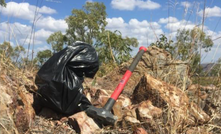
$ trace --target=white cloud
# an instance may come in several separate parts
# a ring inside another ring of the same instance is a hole
[[[185,28],[185,29],[189,30],[193,29],[196,25],[193,23],[189,21],[183,20],[179,20],[177,21],[172,23],[166,23],[165,26],[166,30],[167,29],[171,31],[165,35],[167,35],[174,40],[177,33],[177,30],[181,30]],[[205,63],[212,62],[216,61],[219,57],[221,57],[220,53],[219,53],[221,49],[221,44],[217,50],[217,48],[218,44],[220,44],[221,39],[218,40],[214,41],[214,45],[208,53],[204,52],[204,50],[202,50],[202,57],[203,61],[201,62]],[[212,39],[217,39],[215,38],[221,37],[221,31],[217,32],[215,32],[211,30],[206,26],[204,26],[204,33],[205,31],[206,35],[211,36]],[[165,20],[167,19],[169,18],[165,18]],[[214,56],[214,60],[213,58]],[[216,52],[217,51],[217,54]]]
[[[39,47],[35,50],[38,51],[36,52],[45,50],[49,49],[50,51],[49,45],[46,46],[45,44],[44,46],[40,47]]]
[[[46,41],[49,36],[53,33],[52,31],[48,31],[44,29],[41,29],[35,32],[35,39],[42,40],[42,41]]]
[[[54,32],[43,29],[39,29],[41,30],[38,30],[33,34],[31,38],[29,37],[31,36],[29,32],[28,38],[24,38],[24,37],[19,40],[20,42],[25,44],[26,45],[30,44],[29,43],[33,44],[33,38],[34,40],[34,44],[36,45],[47,44],[46,41],[49,36]],[[34,35],[34,39],[33,37]]]
[[[93,2],[93,0],[86,0],[86,2]]]
[[[196,25],[189,21],[184,20],[180,20],[182,21],[178,21],[173,23],[168,23],[165,25],[165,29],[166,28],[172,32],[177,32],[177,30],[187,29],[188,30],[193,29]]]
[[[150,0],[145,1],[139,0],[137,0],[137,7],[138,7],[142,9],[149,9],[150,10],[160,8],[160,4],[157,3]]]
[[[64,21],[66,20],[60,19],[57,20],[50,16],[48,17],[42,18],[37,21],[36,26],[42,28],[49,30],[56,31],[62,31],[62,32],[66,30],[68,27],[66,22]]]
[[[157,22],[164,24],[162,23],[173,23],[178,22],[177,18],[173,17],[170,17],[166,18],[159,18],[161,19]]]
[[[111,3],[112,7],[116,9],[123,10],[133,10],[135,7],[136,1],[134,0],[112,0]]]
[[[28,3],[20,3],[12,2],[8,2],[6,8],[0,6],[0,9],[3,15],[7,16],[14,17],[27,20],[32,20],[34,19],[36,7],[39,12],[38,17],[42,15],[40,14],[51,14],[56,13],[56,10],[53,9],[49,7],[44,6],[39,8],[40,7],[33,6],[35,5],[31,5]]]
[[[139,21],[136,19],[131,19],[128,23],[124,22],[123,18],[119,17],[120,18],[107,18],[107,20],[108,24],[106,28],[112,31],[119,30],[125,38],[125,36],[132,37],[134,37],[138,39],[140,45],[146,45],[155,41],[156,41],[155,33],[158,36],[163,33],[163,32],[160,25],[156,22],[151,22],[151,23],[145,20],[141,21]],[[151,27],[152,25],[152,29]],[[148,43],[147,41],[148,39]]]
[[[221,8],[216,6],[215,6],[212,8],[207,7],[205,10],[205,13],[206,17],[220,17],[221,15]],[[200,10],[198,13],[199,16],[203,17],[203,10]]]
[[[45,41],[38,40],[36,39],[33,41],[32,37],[31,39],[29,38],[21,38],[23,39],[19,39],[20,44],[25,45],[29,45],[30,44],[32,46],[34,42],[34,46],[35,45],[40,45]]]
[[[0,24],[0,41],[2,41],[6,40],[6,41],[10,40],[16,42],[18,42],[20,44],[26,44],[26,45],[33,42],[33,34],[35,37],[35,41],[34,41],[37,45],[41,44],[46,41],[49,36],[54,32],[52,31],[47,30],[43,29],[36,30],[34,35],[33,33],[31,39],[30,40],[31,32],[32,29],[31,26],[23,24],[17,22],[13,23],[9,23],[3,22],[1,23]]]
[[[123,10],[134,10],[135,7],[142,9],[147,9],[151,10],[156,9],[161,7],[161,5],[157,3],[150,0],[142,1],[144,0],[112,0],[111,3],[112,7],[116,9]]]
[[[11,39],[17,40],[21,38],[23,38],[27,37],[28,33],[30,33],[31,29],[31,26],[25,25],[17,22],[13,23],[9,23],[3,22],[1,23],[0,24],[0,30],[2,31],[1,33],[3,34],[4,40],[13,40]]]
[[[185,2],[181,2],[181,6],[185,7],[183,8],[187,8],[191,7],[191,3],[187,1],[183,1]]]
[[[38,8],[39,12],[39,13],[46,14],[52,14],[56,13],[56,10],[49,7],[44,6],[40,8]],[[33,7],[35,7],[34,5]]]
[[[211,51],[207,52],[206,53],[203,49],[201,52],[203,53],[201,53],[202,57],[201,55],[202,58],[202,61],[200,62],[205,63],[209,63],[214,62],[212,63],[216,62],[220,57],[221,59],[221,53],[220,55],[221,49],[221,47],[220,42],[218,48],[217,45],[211,48]]]

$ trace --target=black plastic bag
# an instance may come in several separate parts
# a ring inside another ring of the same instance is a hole
[[[77,42],[69,46],[55,54],[41,67],[37,74],[35,82],[38,87],[38,92],[41,97],[39,97],[42,104],[45,106],[65,114],[72,114],[82,110],[79,106],[80,102],[82,104],[90,105],[90,103],[87,99],[82,93],[83,88],[82,83],[84,80],[84,76],[87,77],[93,78],[99,68],[99,63],[98,56],[95,50],[91,45],[81,42]]]

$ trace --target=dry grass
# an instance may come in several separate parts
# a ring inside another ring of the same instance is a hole
[[[221,82],[221,78],[216,76],[212,77],[210,76],[206,76],[208,77],[203,77],[197,78],[199,77],[193,77],[191,78],[194,85],[195,84],[199,84],[203,86],[207,86],[212,85],[219,86]]]
[[[207,91],[211,100],[208,101],[212,102],[216,108],[212,109],[208,112],[211,118],[207,123],[203,124],[198,124],[194,126],[190,126],[186,124],[181,123],[179,114],[178,116],[172,108],[168,106],[164,107],[163,111],[163,115],[161,119],[156,119],[152,125],[156,127],[156,133],[162,134],[166,133],[171,134],[185,133],[189,129],[196,130],[192,133],[202,133],[206,134],[211,132],[212,133],[221,133],[221,118],[220,120],[221,114],[221,98],[220,100],[221,93],[221,89],[216,91]],[[36,73],[37,69],[28,65],[26,65],[21,68],[19,68],[12,62],[10,57],[5,57],[4,53],[0,53],[0,77],[4,75],[8,81],[7,86],[22,85],[26,85],[29,83],[33,83],[34,79],[30,81],[29,77],[34,77]],[[36,126],[28,131],[27,133],[69,133],[66,131],[57,130],[55,126],[51,128],[51,122],[42,118],[37,117]],[[221,77],[192,77],[193,84],[198,84],[206,86],[212,84],[220,87],[221,83]],[[100,77],[113,70],[118,66],[110,63],[101,66],[99,71],[96,76]],[[0,129],[5,130],[6,133],[11,133],[11,131],[8,131],[8,125],[13,126],[15,125],[9,123],[12,122],[12,118],[0,118]],[[101,133],[117,133],[117,130],[110,130],[101,130]],[[176,9],[176,3],[170,0],[168,4],[175,3],[171,5],[175,15]],[[165,75],[165,79],[174,72],[170,71]],[[156,36],[154,29],[150,23],[151,28],[153,32],[158,40],[157,34]],[[131,126],[128,126],[122,129],[132,130]],[[205,11],[202,23],[204,22],[206,18]],[[12,128],[16,134],[18,133],[16,128]],[[186,85],[183,85],[183,90],[185,90]],[[199,93],[195,97],[199,98]],[[204,24],[201,24],[203,31],[203,26]],[[0,87],[0,91],[2,91],[2,87]],[[188,18],[193,14],[191,13]],[[0,78],[0,84],[2,79]],[[126,130],[125,133],[129,133]],[[188,10],[187,8],[183,10]],[[0,103],[4,101],[1,100]],[[170,7],[167,9],[170,10]],[[168,15],[169,18],[169,12]],[[148,129],[148,127],[145,128]]]

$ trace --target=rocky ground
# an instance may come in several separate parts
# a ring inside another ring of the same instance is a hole
[[[123,94],[119,98],[114,106],[112,112],[119,118],[114,126],[108,126],[101,128],[89,117],[83,111],[68,117],[57,113],[44,107],[37,116],[32,106],[33,100],[33,95],[37,89],[34,83],[35,71],[22,71],[3,61],[0,67],[0,134],[21,134],[25,133],[29,134],[43,134],[62,133],[71,134],[80,133],[84,134],[95,133],[109,133],[113,134],[117,133],[150,134],[154,133],[159,134],[212,134],[221,133],[221,97],[220,99],[221,92],[220,88],[211,85],[209,86],[193,85],[188,74],[189,70],[188,64],[180,61],[173,60],[170,54],[165,51],[155,47],[149,47],[147,51],[142,58],[124,90]],[[85,79],[84,86],[84,93],[94,106],[101,107],[104,105],[126,70],[132,61],[123,64],[102,78],[97,78],[95,85],[92,79]]]

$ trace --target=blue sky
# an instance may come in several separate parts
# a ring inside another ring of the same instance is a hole
[[[87,0],[90,2],[102,2],[106,5],[107,19],[108,24],[106,28],[113,31],[120,30],[124,36],[134,37],[138,39],[140,45],[148,46],[151,43],[156,41],[160,34],[165,34],[170,38],[174,40],[177,30],[182,28],[191,29],[195,26],[201,24],[202,20],[202,11],[204,4],[204,0],[194,0],[196,1],[188,0],[187,1],[181,0]],[[72,9],[81,9],[82,7],[87,1],[79,0],[61,1],[63,0],[31,0],[27,1],[23,0],[6,0],[7,6],[6,8],[0,7],[0,44],[5,40],[10,41],[13,46],[22,45],[27,48],[28,44],[31,44],[31,49],[34,43],[35,55],[38,51],[51,48],[46,42],[47,38],[54,32],[59,31],[65,32],[67,25],[64,19],[71,14]],[[206,5],[206,15],[204,31],[214,39],[221,37],[221,0],[207,0]],[[212,49],[209,53],[202,52],[203,62],[215,62],[221,55],[221,38],[214,41],[214,45]],[[36,6],[38,10],[37,20],[35,22],[35,32],[31,32],[35,14]],[[136,53],[137,49],[136,48],[132,54]]]

